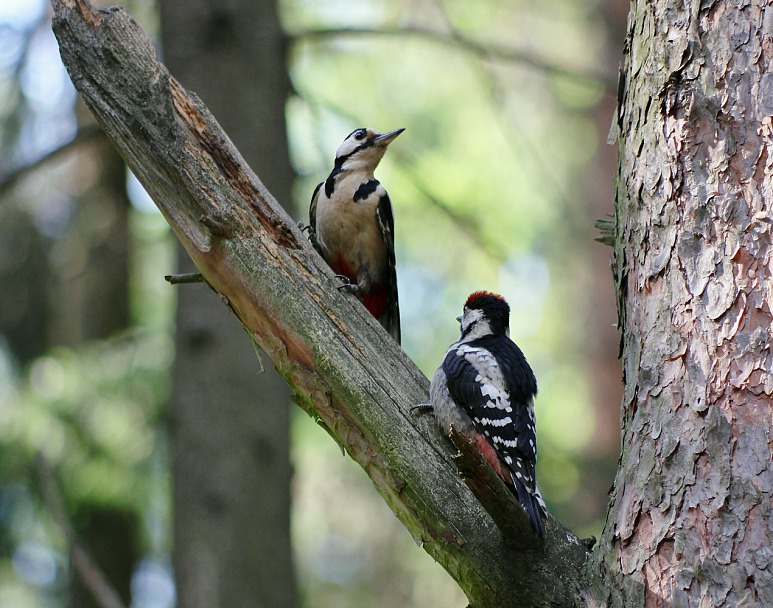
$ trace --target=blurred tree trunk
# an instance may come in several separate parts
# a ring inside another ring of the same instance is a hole
[[[0,331],[7,341],[11,353],[23,365],[42,355],[52,346],[76,346],[86,341],[102,339],[127,328],[130,322],[129,301],[129,248],[128,225],[129,202],[125,187],[126,165],[105,135],[99,133],[79,146],[68,176],[69,199],[54,201],[38,210],[36,223],[32,212],[7,205],[2,212],[2,245],[0,249],[0,277],[15,288],[2,291],[0,295]],[[93,117],[80,102],[77,113],[79,126],[96,124]]]
[[[103,134],[80,147],[73,180],[77,196],[74,207],[74,214],[66,234],[55,242],[51,257],[54,268],[55,283],[50,297],[53,313],[49,344],[75,346],[89,340],[104,339],[128,327],[130,322],[129,301],[129,253],[128,216],[130,204],[126,190],[126,167],[120,156]],[[94,120],[80,101],[78,107],[79,125],[93,124]]]
[[[99,132],[81,141],[68,168],[60,200],[46,200],[35,212],[12,205],[4,206],[0,214],[0,282],[14,287],[0,290],[0,332],[15,360],[24,367],[54,347],[65,346],[76,348],[91,340],[105,340],[129,327],[131,320],[129,301],[129,201],[126,189],[126,165],[118,152],[104,133]],[[132,575],[141,550],[139,520],[131,508],[81,502],[69,504],[75,536],[95,559],[106,578],[124,602],[129,605]],[[68,605],[79,608],[101,608],[76,571],[72,567],[69,572]],[[75,113],[81,132],[97,128],[94,117],[79,99]],[[37,179],[44,169],[34,168],[24,180]],[[7,198],[14,196],[15,190],[11,187]],[[22,200],[34,195],[21,193]]]
[[[623,345],[625,381],[622,455],[606,528],[596,556],[596,571],[601,572],[601,606],[773,606],[773,528],[770,430],[773,423],[773,360],[769,344],[773,323],[770,300],[773,289],[771,202],[773,88],[770,4],[757,0],[749,3],[713,2],[689,3],[663,0],[631,4],[618,112],[620,178],[617,195],[615,271]]]
[[[582,241],[575,245],[583,250],[581,257],[588,270],[577,274],[577,289],[582,291],[588,324],[582,343],[578,345],[591,381],[590,388],[596,423],[594,433],[584,450],[583,476],[576,498],[572,505],[577,521],[596,522],[603,516],[607,505],[607,493],[615,474],[620,445],[620,430],[619,407],[623,391],[619,358],[619,335],[616,327],[617,317],[613,284],[610,280],[610,249],[592,241],[595,235],[592,231],[582,229]],[[583,184],[587,206],[582,213],[583,228],[589,227],[597,217],[608,219],[613,212],[614,200],[614,176],[617,166],[616,147],[607,144],[610,120],[614,113],[616,99],[613,91],[605,95],[589,114],[596,128],[598,148]],[[598,8],[605,29],[601,54],[603,73],[616,74],[620,62],[628,5],[617,0],[604,0]]]
[[[48,240],[40,234],[29,213],[13,204],[13,193],[4,195],[0,205],[0,284],[14,288],[0,289],[0,334],[5,346],[20,365],[24,366],[45,353],[48,347],[48,329],[52,311],[49,305],[50,295],[51,269],[48,252]]]
[[[49,305],[52,311],[49,332],[49,345],[77,346],[91,340],[104,340],[130,326],[129,293],[129,244],[128,221],[130,204],[126,188],[126,165],[105,135],[101,134],[79,147],[72,180],[75,196],[73,215],[65,234],[54,242],[50,258],[53,268],[54,283],[50,286]],[[110,583],[127,605],[130,601],[131,578],[140,554],[140,528],[138,519],[131,509],[98,505],[78,504],[73,523],[76,535],[90,551]],[[73,608],[101,608],[77,574],[71,571],[71,590],[69,605]],[[94,125],[94,118],[79,99],[77,113],[79,126]]]
[[[82,546],[86,548],[112,588],[127,606],[131,606],[131,579],[138,560],[141,555],[140,524],[137,514],[129,508],[123,509],[115,507],[79,505],[79,510],[73,522],[76,537]],[[72,608],[106,608],[93,598],[93,590],[85,585],[79,574],[70,572],[71,582],[68,605]]]
[[[290,540],[289,388],[266,357],[262,365],[252,344],[240,324],[209,289],[200,285],[179,287],[171,432],[174,490],[174,566],[181,608],[288,606],[294,605],[294,578]],[[265,183],[279,200],[289,204],[292,175],[286,141],[285,104],[289,91],[283,34],[278,19],[275,0],[238,0],[226,4],[189,0],[161,0],[162,50],[168,67],[182,83],[202,97],[253,169],[265,177]],[[179,271],[186,272],[196,270],[181,247]]]

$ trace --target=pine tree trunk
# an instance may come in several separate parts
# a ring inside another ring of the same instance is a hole
[[[773,421],[773,358],[770,353],[771,311],[771,191],[773,80],[771,76],[773,7],[762,2],[660,2],[634,2],[630,12],[618,111],[620,175],[617,197],[615,264],[625,375],[622,455],[606,527],[596,558],[602,606],[773,606],[771,425]]]
[[[289,448],[290,393],[286,383],[266,358],[263,371],[251,339],[214,292],[201,285],[180,285],[178,291],[176,354],[170,430],[173,460],[174,546],[173,559],[180,606],[187,608],[293,606],[295,586],[290,539],[290,467]],[[289,203],[292,174],[287,148],[284,115],[289,86],[282,33],[275,0],[241,0],[227,4],[186,0],[161,0],[162,40],[165,62],[185,86],[199,93],[254,170],[259,171],[280,202]],[[196,268],[180,246],[180,272],[195,272]]]

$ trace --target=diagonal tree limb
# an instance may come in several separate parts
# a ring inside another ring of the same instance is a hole
[[[584,566],[589,553],[576,537],[553,518],[548,518],[546,543],[517,551],[505,543],[502,533],[458,475],[450,460],[451,446],[430,421],[412,416],[409,408],[426,400],[429,381],[356,299],[337,292],[334,275],[250,169],[199,98],[183,89],[156,58],[151,42],[123,9],[94,10],[86,0],[51,0],[55,11],[54,27],[63,60],[79,93],[160,209],[206,280],[225,302],[293,388],[295,401],[319,422],[369,476],[379,492],[419,544],[450,573],[469,597],[471,606],[580,606],[585,585]],[[260,125],[254,125],[255,136],[260,137]]]

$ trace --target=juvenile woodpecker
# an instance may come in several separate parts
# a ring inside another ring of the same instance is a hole
[[[456,431],[474,435],[479,450],[496,472],[511,489],[529,516],[533,529],[543,538],[546,507],[537,487],[535,474],[536,456],[536,438],[533,399],[537,392],[536,379],[521,350],[509,337],[509,305],[501,296],[479,290],[468,297],[460,318],[461,332],[460,339],[449,347],[431,382],[430,395],[431,405],[442,432],[447,435],[452,425]]]
[[[372,314],[399,344],[400,340],[400,324],[394,248],[394,223],[391,203],[387,192],[373,175],[389,144],[405,129],[398,129],[381,135],[372,129],[358,128],[348,135],[337,150],[334,167],[325,181],[318,184],[312,196],[309,212],[309,230],[312,243],[344,284],[338,287],[356,294]]]

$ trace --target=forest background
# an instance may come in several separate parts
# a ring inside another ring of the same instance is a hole
[[[355,3],[286,1],[273,4],[285,36],[287,91],[278,86],[287,138],[273,147],[290,151],[286,207],[304,221],[311,190],[330,170],[336,145],[355,127],[406,128],[376,172],[393,198],[404,349],[428,376],[459,331],[455,320],[468,293],[481,288],[500,292],[512,303],[511,334],[526,354],[538,378],[539,481],[550,510],[580,536],[600,533],[619,451],[621,381],[609,248],[596,242],[596,220],[612,213],[616,151],[606,141],[612,118],[626,7],[611,2],[373,1]],[[5,0],[0,6],[0,559],[0,604],[20,607],[82,605],[88,595],[70,569],[69,525],[110,577],[128,605],[143,608],[174,606],[173,519],[184,517],[185,502],[175,503],[171,472],[176,436],[170,429],[175,399],[176,305],[182,289],[191,304],[217,298],[201,286],[170,286],[163,277],[177,270],[175,242],[166,223],[81,108],[58,56],[47,2]],[[419,548],[372,488],[368,479],[304,413],[286,400],[290,426],[286,444],[293,472],[277,466],[278,484],[287,484],[292,498],[289,518],[293,557],[286,579],[301,606],[465,606],[465,599],[450,577]],[[170,8],[139,0],[124,5],[154,38],[163,58],[164,19],[175,14]],[[223,316],[243,343],[244,375],[233,382],[255,383],[271,361],[257,357],[247,337],[221,305]],[[210,105],[239,148],[259,126],[241,121],[234,128]],[[254,403],[247,399],[226,410],[237,422],[254,416]],[[192,390],[206,393],[206,382],[224,376],[213,359]],[[234,75],[253,59],[243,55],[221,70]],[[172,71],[208,104],[216,92],[197,88]],[[238,486],[237,493],[261,503],[259,492]],[[218,448],[227,455],[235,443],[219,436]]]

